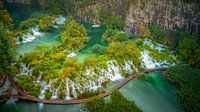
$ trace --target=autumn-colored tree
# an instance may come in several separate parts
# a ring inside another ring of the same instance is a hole
[[[87,41],[86,34],[86,29],[81,25],[74,20],[71,20],[67,25],[65,30],[62,34],[61,36],[62,42],[66,49],[74,51],[78,51],[79,50],[83,47],[84,47]]]
[[[140,31],[143,37],[150,38],[151,34],[150,30],[142,24],[140,27]]]
[[[54,16],[47,16],[39,20],[39,29],[42,31],[47,31],[51,30],[52,27],[54,23],[52,22],[57,18]]]
[[[137,68],[138,66],[139,68],[140,63],[141,65],[140,54],[139,50],[136,46],[135,43],[131,42],[124,42],[122,43],[118,42],[115,42],[111,43],[108,49],[107,53],[109,56],[115,58],[113,59],[122,60],[132,60]]]

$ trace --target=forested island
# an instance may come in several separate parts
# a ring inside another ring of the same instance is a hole
[[[200,3],[196,0],[184,1],[186,0],[158,0],[157,2],[152,0],[113,0],[29,0],[0,0],[0,112],[60,112],[64,111],[71,112],[171,112],[200,112],[200,97],[199,93],[200,77],[200,13],[199,9]]]

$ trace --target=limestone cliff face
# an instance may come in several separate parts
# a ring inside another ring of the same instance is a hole
[[[97,24],[99,23],[98,19],[99,17],[98,12],[101,8],[105,8],[109,10],[111,10],[121,16],[126,22],[124,29],[125,30],[130,33],[140,35],[140,31],[139,30],[141,26],[142,25],[148,27],[152,26],[153,25],[160,25],[164,29],[169,31],[174,30],[178,28],[181,28],[191,33],[194,33],[200,30],[200,7],[198,11],[196,4],[192,4],[184,3],[180,0],[179,0],[175,3],[172,2],[172,0],[134,0],[129,7],[130,8],[126,10],[124,0],[117,0],[112,3],[108,2],[109,1],[105,2],[105,0],[101,0],[101,2],[97,2],[97,4],[89,6],[85,8],[83,8],[77,11],[77,17],[79,17],[79,19],[84,21],[88,21],[92,23]]]
[[[196,10],[196,4],[186,4],[180,1],[179,1],[175,4],[170,1],[172,0],[134,0],[136,1],[132,4],[131,5],[128,12],[126,16],[126,25],[124,29],[130,33],[134,33],[139,34],[139,29],[141,25],[148,27],[154,24],[157,24],[161,26],[166,30],[174,30],[178,28],[182,28],[191,33],[194,33],[198,31],[200,27],[200,10]]]
[[[191,33],[194,33],[200,30],[200,8],[197,8],[195,3],[191,4],[181,2],[183,1],[181,0],[176,0],[177,2],[175,3],[171,2],[175,0],[132,0],[133,1],[135,2],[130,2],[131,0],[93,0],[96,2],[93,4],[82,8],[78,8],[76,12],[76,17],[80,20],[85,22],[89,22],[95,24],[99,24],[99,10],[102,8],[112,11],[121,16],[126,22],[126,24],[124,28],[127,32],[140,35],[139,34],[139,30],[141,26],[142,25],[148,27],[152,25],[157,24],[161,26],[166,30],[174,30],[178,28],[182,28]],[[7,2],[11,3],[15,3],[32,4],[31,0],[6,0]],[[126,4],[131,4],[129,5]]]

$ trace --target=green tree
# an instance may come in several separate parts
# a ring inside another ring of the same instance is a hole
[[[47,16],[39,20],[39,29],[42,31],[47,31],[51,30],[54,23],[52,22],[57,18],[54,16]]]
[[[101,9],[99,13],[100,18],[99,18],[101,26],[102,26],[106,28],[115,29],[119,29],[119,30],[123,29],[124,25],[125,25],[125,21],[119,16],[110,11],[102,9]]]
[[[138,67],[140,66],[141,62],[140,58],[140,54],[139,50],[136,46],[134,42],[124,42],[122,43],[118,42],[114,42],[112,43],[111,43],[107,51],[107,54],[111,57],[120,61],[128,60],[132,60],[133,61],[135,66]]]
[[[14,25],[13,24],[13,19],[12,19],[7,11],[7,10],[4,9],[4,6],[2,1],[0,1],[0,24],[2,24],[2,26],[0,26],[6,29],[13,29]]]
[[[199,69],[200,65],[200,46],[196,40],[197,39],[189,38],[185,38],[181,41],[180,42],[178,46],[178,49],[177,54],[178,52],[178,57],[187,63],[193,65],[191,66],[198,67]]]
[[[15,61],[15,50],[16,46],[13,36],[12,32],[9,31],[4,29],[5,28],[0,27],[0,75],[7,76],[13,75],[15,73],[15,69],[16,69],[12,63]]]
[[[119,30],[115,29],[116,30],[111,29],[107,29],[102,36],[102,40],[105,42],[123,42],[128,40],[129,36],[126,32],[123,32]]]
[[[107,48],[98,44],[94,44],[96,45],[93,45],[92,50],[92,52],[98,54],[96,55],[101,55],[107,52],[106,51]]]
[[[62,42],[66,49],[74,51],[77,51],[84,47],[87,41],[88,41],[86,37],[86,29],[81,25],[74,20],[71,20],[67,25],[65,31],[61,34],[61,38]]]
[[[194,69],[187,66],[179,65],[172,67],[168,70],[165,72],[165,76],[177,87],[177,92],[182,104],[183,104],[184,110],[187,112],[199,112],[200,110],[200,96],[199,90],[200,92],[199,84],[200,86],[200,70],[198,69]]]
[[[110,101],[106,102],[105,101],[103,98],[97,99],[92,101],[85,104],[86,110],[88,110],[90,112],[141,112],[141,109],[137,107],[137,105],[132,101],[128,101],[120,92],[116,92],[112,94],[110,98]]]

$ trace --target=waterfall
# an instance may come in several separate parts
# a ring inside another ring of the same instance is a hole
[[[29,68],[31,67],[24,65],[26,64],[21,63],[23,64],[21,64],[22,66],[20,73],[16,75],[28,75],[32,76],[32,69]]]
[[[77,99],[77,93],[75,87],[75,85],[73,81],[69,80],[71,84],[72,89],[72,93],[75,99],[76,97]]]
[[[69,84],[69,80],[70,79],[66,78],[66,95],[65,99],[68,100],[72,99],[70,97]]]
[[[157,60],[152,59],[149,55],[149,51],[144,51],[139,53],[141,53],[142,62],[144,67],[148,69],[156,68],[157,67],[161,65],[157,62],[155,61]]]
[[[10,87],[10,83],[7,78],[5,82],[4,83],[4,84],[0,89],[0,95],[3,95],[5,91],[7,91]]]
[[[78,54],[75,52],[73,52],[67,55],[68,58],[74,57]]]
[[[64,25],[66,20],[66,18],[60,15],[57,19],[56,17],[56,20],[53,22],[56,23],[58,25]]]
[[[94,28],[97,28],[101,26],[99,25],[95,24],[91,26]]]
[[[51,87],[52,82],[51,79],[49,84],[48,84],[45,82],[41,82],[41,89],[42,89],[40,94],[39,97],[40,99],[44,99],[45,97],[45,93],[47,89]]]
[[[42,77],[42,73],[43,72],[39,71],[39,76],[36,81],[38,83],[40,83],[40,81]]]
[[[145,44],[152,48],[153,49],[155,49],[159,51],[160,52],[164,51],[165,50],[167,49],[164,49],[168,47],[166,46],[165,46],[162,44],[156,43],[154,44],[151,40],[147,39],[144,40],[144,44]]]
[[[39,28],[37,25],[36,27],[30,28],[28,32],[29,33],[23,34],[22,38],[21,36],[21,41],[19,36],[17,39],[17,44],[26,43],[31,42],[37,38],[41,37],[45,34],[40,32],[39,33]]]
[[[120,71],[121,71],[118,65],[114,65],[118,63],[114,60],[112,60],[107,62],[108,70],[109,73],[106,75],[110,75],[113,77],[108,78],[112,81],[123,79],[122,78]]]
[[[58,97],[58,92],[60,88],[62,83],[60,83],[58,87],[57,87],[55,91],[52,90],[52,94],[51,99],[54,100],[52,99],[57,99]]]

